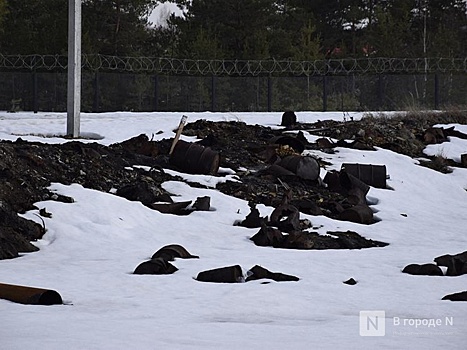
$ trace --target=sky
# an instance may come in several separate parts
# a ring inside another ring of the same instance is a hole
[[[338,148],[335,154],[307,151],[332,163],[321,171],[321,179],[328,170],[339,169],[342,163],[385,165],[389,176],[387,183],[392,189],[371,188],[367,196],[379,221],[371,225],[364,225],[317,216],[300,214],[300,219],[309,219],[315,232],[354,230],[366,238],[390,243],[386,247],[357,250],[294,250],[255,246],[250,239],[258,230],[233,225],[250,213],[248,202],[216,192],[215,185],[221,181],[238,181],[232,169],[221,169],[219,176],[177,174],[204,184],[206,188],[195,188],[182,181],[167,181],[161,185],[171,193],[176,202],[210,196],[212,210],[183,216],[161,213],[112,194],[84,188],[80,185],[50,184],[51,191],[75,198],[73,203],[46,201],[35,203],[38,209],[45,208],[53,217],[44,219],[47,231],[41,240],[33,243],[41,250],[13,259],[0,261],[0,282],[54,290],[62,296],[65,305],[41,306],[20,304],[0,299],[0,336],[2,349],[162,349],[328,349],[465,349],[467,338],[467,303],[440,300],[445,295],[467,290],[467,276],[414,276],[400,272],[406,265],[430,263],[435,257],[445,254],[456,254],[467,250],[467,169],[455,168],[451,174],[443,174],[418,165],[418,160],[386,150],[368,151]],[[201,119],[216,121],[239,121],[279,128],[282,113],[81,113],[81,136],[95,138],[81,140],[109,145],[143,133],[156,139],[172,138],[183,114],[188,115],[188,123]],[[21,139],[46,143],[63,143],[66,126],[66,113],[0,113],[0,140]],[[202,271],[239,264],[244,274],[254,265],[299,277],[300,281],[264,283],[260,280],[245,283],[225,284],[200,282],[193,279]],[[170,275],[134,275],[134,269],[159,249],[168,244],[180,244],[200,259],[176,259],[173,263],[179,270]],[[427,147],[426,153],[455,158],[467,151],[467,140],[451,137],[449,142]],[[343,120],[342,113],[296,112],[299,123],[328,119]],[[39,223],[38,210],[33,210],[21,215]],[[273,208],[258,204],[261,216],[270,215]],[[358,284],[351,286],[342,282],[354,277]],[[306,138],[312,143],[317,137],[305,131]],[[467,126],[455,125],[456,130],[467,133]],[[362,113],[349,113],[356,120],[362,117]],[[192,142],[196,139],[182,135],[181,139]]]

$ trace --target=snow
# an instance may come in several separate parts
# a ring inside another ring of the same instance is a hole
[[[372,152],[339,148],[336,154],[315,153],[334,164],[327,169],[340,169],[341,163],[385,164],[390,178],[386,181],[393,190],[371,188],[368,197],[380,221],[370,226],[300,214],[302,219],[309,218],[317,232],[354,230],[367,238],[391,243],[387,247],[356,250],[299,251],[256,246],[248,239],[258,231],[233,225],[249,213],[248,202],[221,194],[214,189],[217,181],[239,181],[230,169],[222,169],[220,177],[181,174],[184,178],[207,185],[206,189],[191,187],[184,182],[168,181],[162,186],[175,195],[175,201],[194,200],[201,196],[210,196],[212,209],[206,212],[194,212],[186,216],[163,214],[115,195],[84,188],[80,185],[50,184],[51,191],[75,198],[73,203],[47,201],[36,203],[37,208],[45,208],[53,217],[44,219],[47,231],[42,240],[34,243],[40,250],[15,259],[0,261],[0,282],[57,290],[68,305],[41,306],[23,305],[0,299],[0,336],[2,349],[157,349],[165,347],[176,349],[400,349],[464,349],[467,338],[467,303],[440,300],[444,295],[467,290],[467,276],[412,276],[401,272],[404,266],[413,263],[429,263],[442,254],[456,254],[467,250],[467,169],[457,168],[450,174],[442,174],[419,165],[417,160],[382,149]],[[183,113],[81,113],[82,142],[97,142],[107,145],[144,133],[156,139],[172,137]],[[0,139],[63,143],[66,124],[66,113],[0,113]],[[299,276],[299,282],[273,282],[263,285],[261,280],[235,284],[204,283],[193,280],[201,270],[240,264],[244,272],[255,265],[260,265],[272,271]],[[176,260],[173,264],[180,270],[171,275],[132,275],[134,268],[166,244],[180,244],[201,259]],[[186,113],[189,123],[198,120],[239,121],[279,128],[282,113]],[[385,311],[385,336],[360,336],[359,311]],[[451,137],[450,142],[427,147],[426,154],[441,154],[455,159],[467,151],[467,140]],[[342,113],[298,112],[296,117],[302,122],[330,119],[343,120]],[[39,223],[38,210],[33,210],[22,215]],[[258,204],[262,216],[269,215],[273,208]],[[352,277],[359,282],[353,286],[341,283]],[[453,124],[457,130],[467,132],[467,127]],[[362,113],[350,113],[355,120],[362,117]]]
[[[158,27],[166,27],[169,18],[173,13],[177,17],[183,17],[187,9],[182,9],[174,3],[168,2],[158,4],[155,8],[151,13],[149,17],[149,20],[153,26]]]

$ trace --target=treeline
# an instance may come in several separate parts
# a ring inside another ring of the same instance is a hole
[[[171,0],[186,10],[184,17],[171,17],[166,27],[149,26],[149,16],[155,6],[166,1],[144,0],[82,0],[82,53],[122,56],[147,56],[210,59],[271,59],[310,60],[327,58],[360,57],[467,57],[467,9],[465,0],[281,0],[277,1],[263,0]],[[0,0],[0,54],[45,54],[64,55],[67,51],[68,0]]]
[[[150,25],[149,17],[154,8],[165,1],[145,0],[82,0],[82,53],[126,57],[162,57],[201,60],[269,60],[306,61],[347,58],[425,58],[430,57],[467,58],[467,6],[464,0],[174,0],[186,12],[183,17],[170,16],[166,26]],[[446,72],[438,75],[383,75],[359,76],[349,75],[329,77],[316,76],[248,76],[242,77],[178,76],[100,71],[83,71],[81,104],[84,111],[102,111],[125,110],[144,111],[159,110],[182,111],[214,110],[225,111],[309,110],[404,109],[408,107],[441,107],[449,105],[467,106],[467,88],[464,74]],[[68,0],[0,0],[0,55],[67,55]],[[23,69],[0,69],[0,110],[11,109],[61,111],[66,110],[66,72],[61,69],[35,71],[27,68]]]

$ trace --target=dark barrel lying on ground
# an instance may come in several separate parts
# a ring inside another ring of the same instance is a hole
[[[44,305],[64,304],[59,293],[53,290],[43,289],[39,288],[16,285],[6,284],[0,283],[0,299],[4,299],[23,304]]]
[[[210,147],[205,147],[196,143],[192,143],[179,140],[176,144],[170,158],[170,163],[174,165],[183,171],[192,174],[210,174],[214,175],[218,172],[220,161],[220,156],[218,152],[214,151]]]

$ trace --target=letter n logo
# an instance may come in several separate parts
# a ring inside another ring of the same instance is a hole
[[[360,311],[359,324],[360,322],[360,336],[385,336],[385,311]]]

